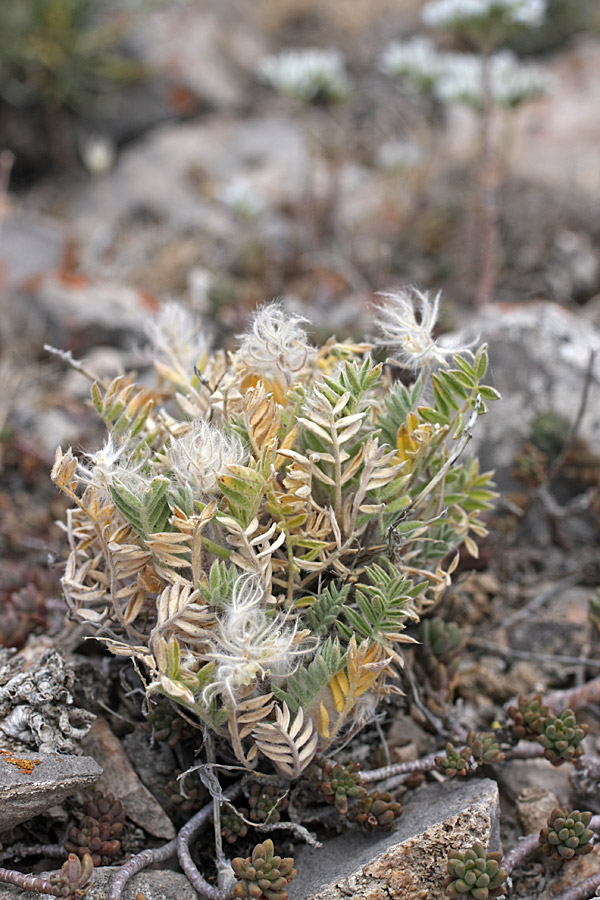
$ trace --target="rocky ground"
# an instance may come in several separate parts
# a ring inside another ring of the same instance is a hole
[[[600,675],[600,607],[589,603],[600,583],[598,547],[600,432],[600,196],[598,84],[600,77],[600,22],[570,36],[548,34],[535,60],[555,77],[552,95],[526,105],[502,125],[509,136],[502,159],[499,217],[502,244],[495,303],[475,311],[469,223],[477,129],[473,114],[455,107],[426,127],[415,101],[377,71],[376,59],[387,40],[417,32],[419,2],[353,1],[350,15],[330,3],[209,1],[158,4],[138,18],[128,40],[152,77],[120,93],[113,106],[72,117],[63,151],[52,158],[42,122],[0,107],[0,141],[16,151],[13,181],[3,204],[0,238],[0,603],[0,646],[24,647],[30,661],[57,644],[77,662],[74,703],[99,717],[78,751],[105,768],[100,787],[121,797],[130,821],[125,853],[172,839],[184,819],[164,787],[189,760],[179,744],[150,743],[129,674],[71,623],[65,628],[59,581],[66,540],[57,522],[66,508],[47,478],[57,444],[94,451],[103,439],[88,401],[89,381],[43,345],[69,351],[99,378],[146,366],[144,327],[164,300],[175,296],[205,317],[216,342],[230,345],[256,305],[277,296],[307,317],[316,336],[361,337],[370,333],[373,294],[408,283],[445,292],[444,330],[466,330],[489,342],[492,380],[504,398],[488,416],[477,449],[484,469],[495,468],[502,494],[476,561],[466,555],[440,614],[462,627],[467,641],[457,669],[453,707],[440,712],[465,729],[489,727],[517,695],[575,688]],[[315,849],[297,850],[286,834],[279,848],[295,854],[305,873],[289,888],[292,900],[439,896],[440,866],[431,877],[425,863],[471,832],[497,850],[542,827],[554,806],[600,811],[597,788],[542,760],[513,760],[485,770],[486,779],[440,786],[432,775],[395,786],[406,808],[399,833],[374,841],[354,866],[356,836],[336,838],[317,869]],[[340,108],[302,107],[274,95],[254,75],[260,58],[283,45],[335,45],[345,52],[354,87],[349,104]],[[442,747],[448,735],[410,690],[353,749],[364,770],[415,759]],[[70,816],[62,801],[67,777],[54,760],[41,760],[37,808],[11,819],[7,807],[21,804],[12,781],[0,767],[0,854],[15,841],[53,841]],[[568,871],[550,870],[536,859],[516,871],[512,897],[550,898],[600,868],[597,848]],[[151,898],[188,896],[173,874],[149,873],[135,887]],[[82,164],[91,138],[100,132],[116,156],[106,170],[91,172]],[[600,753],[600,706],[584,697],[578,712],[590,726],[585,753]],[[384,160],[407,141],[419,149],[411,166],[391,167]],[[31,896],[0,888],[1,898]],[[81,788],[95,764],[81,767]],[[252,843],[247,840],[234,849],[244,855]],[[197,782],[198,803],[207,796]]]

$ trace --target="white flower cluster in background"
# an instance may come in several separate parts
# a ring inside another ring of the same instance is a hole
[[[393,42],[387,47],[380,61],[380,68],[392,77],[404,77],[422,91],[431,91],[442,103],[463,103],[479,109],[483,102],[482,57],[478,54],[439,52],[428,38],[418,37],[403,43]],[[499,51],[491,57],[490,68],[492,102],[498,106],[513,108],[528,100],[543,96],[552,90],[552,82],[549,76],[537,66],[522,63],[509,51]]]
[[[492,56],[490,62],[490,82],[492,101],[497,107],[515,108],[524,102],[546,95],[551,89],[551,83],[548,75],[536,66],[521,64],[511,51],[500,51]],[[435,93],[443,103],[462,103],[479,109],[483,104],[483,96],[482,59],[478,54],[445,54],[445,62],[435,86]]]
[[[423,8],[422,15],[423,21],[430,27],[448,28],[481,27],[488,23],[497,22],[507,26],[514,24],[535,27],[541,25],[546,15],[546,0],[433,0]]]
[[[337,51],[332,49],[309,48],[287,50],[262,60],[258,70],[261,78],[281,94],[308,102],[312,102],[320,99],[324,101],[341,101],[349,95],[350,84],[345,68],[343,56]]]
[[[429,89],[434,86],[439,74],[442,58],[431,39],[425,36],[416,36],[406,41],[391,41],[381,55],[379,61],[379,70],[391,77],[409,77],[422,89]]]

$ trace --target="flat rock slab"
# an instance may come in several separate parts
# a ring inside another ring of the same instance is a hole
[[[498,849],[499,839],[498,823],[499,795],[496,783],[489,779],[478,779],[459,784],[445,783],[423,787],[406,805],[397,829],[391,833],[368,835],[357,833],[344,834],[327,842],[320,851],[306,846],[295,856],[299,875],[289,886],[289,900],[417,900],[441,900],[446,896],[441,884],[447,872],[447,858],[449,850],[466,848],[478,841],[492,850]]]
[[[78,791],[94,784],[102,773],[102,768],[89,756],[68,756],[38,753],[26,758],[31,759],[36,758],[40,760],[31,774],[22,774],[18,767],[0,757],[0,832],[42,813],[52,806],[60,804],[65,799]]]
[[[143,892],[148,900],[199,900],[199,896],[189,883],[186,877],[182,874],[166,870],[147,870],[139,873],[129,881],[123,893],[123,900],[135,900],[137,892]],[[118,867],[101,867],[94,870],[91,886],[85,896],[85,900],[108,900],[109,894],[109,884]],[[0,884],[0,900],[40,900],[44,895]]]

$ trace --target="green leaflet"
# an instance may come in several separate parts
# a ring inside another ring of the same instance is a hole
[[[347,639],[354,633],[358,636],[375,640],[385,644],[393,643],[399,633],[404,630],[407,619],[414,621],[418,620],[416,600],[426,589],[428,585],[424,583],[415,584],[405,575],[401,574],[389,560],[384,560],[384,567],[374,563],[365,570],[371,583],[358,585],[355,592],[355,607],[345,606],[343,612],[351,627],[340,624],[339,628]]]
[[[313,702],[336,674],[342,670],[346,663],[346,653],[342,651],[339,640],[329,637],[318,649],[310,663],[299,668],[296,673],[287,678],[285,690],[272,684],[271,689],[276,697],[286,703],[292,712],[296,712],[300,708],[307,710]]]
[[[143,538],[158,532],[163,532],[166,528],[171,511],[167,496],[171,481],[166,476],[158,475],[138,494],[133,493],[122,481],[115,479],[110,489],[113,500],[119,511],[133,526]]]
[[[350,591],[350,585],[346,584],[339,588],[332,582],[320,594],[313,604],[306,610],[305,617],[307,622],[313,632],[318,635],[326,634],[331,627],[336,623]]]

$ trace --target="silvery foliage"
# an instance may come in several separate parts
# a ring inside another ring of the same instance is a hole
[[[336,101],[346,99],[350,90],[350,84],[345,69],[343,57],[337,50],[331,49],[308,48],[287,50],[264,59],[259,66],[259,76],[281,94],[308,102],[312,102],[319,99]]]
[[[434,0],[423,7],[422,16],[423,20],[427,26],[445,28],[484,27],[489,22],[500,22],[503,26],[518,25],[534,27],[541,25],[546,15],[546,0]]]

